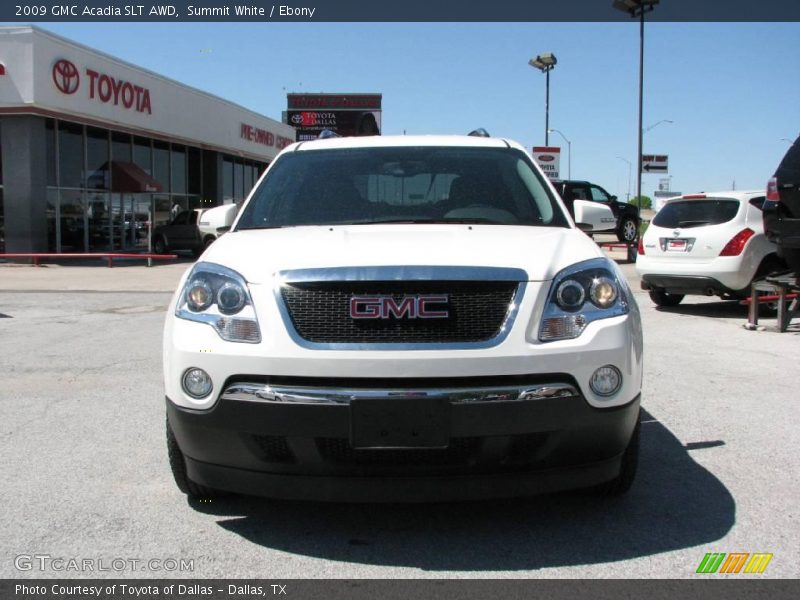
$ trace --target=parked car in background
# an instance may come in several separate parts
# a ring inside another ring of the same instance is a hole
[[[218,237],[217,228],[231,224],[236,213],[236,206],[231,204],[209,209],[196,209],[180,212],[167,224],[156,227],[153,232],[153,251],[160,254],[176,250],[190,250],[198,257],[203,250],[212,244]]]
[[[800,278],[800,136],[789,149],[779,165],[773,178],[768,182],[767,195],[763,213],[764,227],[767,237],[776,243],[779,255],[784,259],[788,267]]]
[[[639,226],[641,221],[638,208],[632,204],[618,201],[616,196],[610,194],[600,186],[586,181],[570,180],[558,180],[553,182],[570,211],[574,215],[573,206],[574,200],[582,200],[600,203],[610,208],[616,220],[614,224],[610,224],[604,231],[610,231],[615,233],[621,242],[632,243],[636,241],[638,237]]]
[[[751,281],[785,267],[778,255],[776,245],[766,238],[762,220],[762,206],[765,201],[764,191],[726,191],[681,196],[668,200],[653,219],[639,244],[636,270],[641,276],[641,287],[649,291],[651,299],[659,306],[674,306],[681,302],[685,295],[717,295],[724,299],[736,299],[749,296]]]

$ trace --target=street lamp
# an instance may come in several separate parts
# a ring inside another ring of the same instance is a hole
[[[663,123],[667,123],[671,124],[674,122],[671,120],[667,119],[663,119],[655,123],[644,129],[643,133],[646,133],[658,126],[659,124]]]
[[[628,170],[628,182],[626,198],[626,202],[630,202],[630,193],[631,177],[632,165],[631,161],[627,160],[627,159],[617,155],[616,159],[617,158],[623,161],[628,164],[629,169]]]
[[[528,64],[546,74],[546,103],[545,142],[545,146],[549,145],[549,138],[548,134],[549,126],[549,76],[550,72],[558,62],[555,55],[551,53],[543,53],[528,61]]]
[[[572,180],[571,179],[571,143],[561,131],[556,129],[549,129],[547,133],[557,133],[565,140],[568,145],[568,179]]]
[[[655,5],[659,4],[659,0],[613,0],[613,7],[626,13],[633,18],[640,18],[640,44],[639,77],[639,100],[638,123],[638,138],[637,201],[639,210],[641,210],[641,183],[642,161],[642,142],[643,132],[642,127],[643,105],[643,73],[644,51],[644,13],[654,10]]]

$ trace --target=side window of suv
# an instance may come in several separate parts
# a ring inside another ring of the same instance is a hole
[[[592,200],[598,202],[602,202],[606,203],[610,202],[610,198],[606,192],[597,186],[591,186],[591,190]]]
[[[572,189],[572,196],[574,200],[590,200],[589,192],[587,188],[583,186],[572,186],[571,191]]]

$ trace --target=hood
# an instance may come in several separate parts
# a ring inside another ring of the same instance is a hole
[[[598,246],[580,230],[555,227],[507,226],[449,224],[377,224],[352,226],[309,226],[274,229],[236,231],[225,234],[207,249],[200,260],[220,264],[238,271],[249,283],[264,283],[280,271],[298,269],[364,266],[468,266],[517,268],[525,271],[530,281],[551,280],[558,271],[574,263],[603,255]]]

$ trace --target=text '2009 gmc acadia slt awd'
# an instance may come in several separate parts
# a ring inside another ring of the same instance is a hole
[[[301,142],[285,149],[269,167],[244,205],[230,232],[213,244],[184,276],[169,307],[163,342],[169,460],[179,488],[197,497],[220,490],[287,498],[356,501],[422,501],[523,495],[589,486],[605,493],[623,493],[632,483],[637,464],[643,339],[638,309],[623,274],[571,220],[556,191],[520,145],[505,140],[464,136],[389,136]]]

